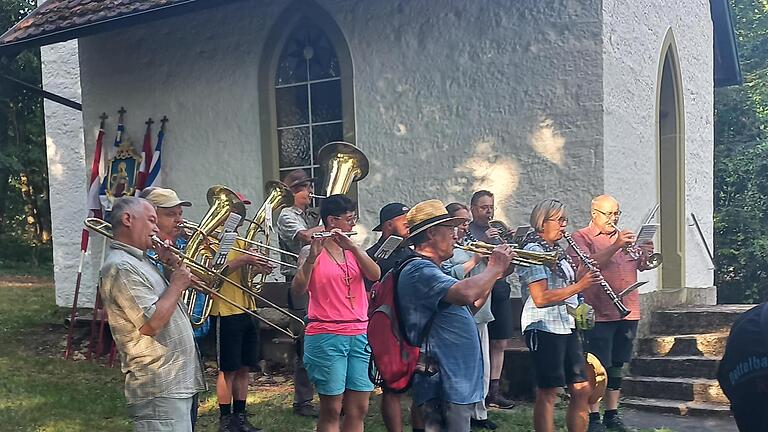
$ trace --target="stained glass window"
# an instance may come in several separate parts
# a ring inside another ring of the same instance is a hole
[[[313,177],[317,176],[317,150],[329,142],[343,140],[341,77],[338,57],[334,48],[328,37],[319,27],[308,21],[300,21],[286,40],[278,61],[275,84],[275,98],[280,171],[281,178],[290,171],[297,168],[303,168]]]

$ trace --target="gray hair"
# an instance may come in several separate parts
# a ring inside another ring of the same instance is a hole
[[[151,205],[151,203],[145,199],[136,197],[126,196],[125,197],[121,197],[115,200],[113,204],[110,216],[110,220],[112,227],[113,234],[116,235],[125,228],[122,223],[122,219],[124,214],[128,213],[135,217],[137,212],[141,210],[143,203],[147,203]]]
[[[558,200],[552,199],[545,199],[537,204],[532,210],[530,218],[530,226],[537,232],[542,232],[544,222],[548,219],[550,219],[559,214],[565,212],[564,204]]]

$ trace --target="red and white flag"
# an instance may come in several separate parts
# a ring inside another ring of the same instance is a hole
[[[146,129],[141,153],[142,159],[136,183],[136,190],[139,191],[148,186],[146,183],[147,178],[152,165],[153,154],[151,125],[155,122],[150,118],[144,123],[147,125]]]
[[[97,137],[93,160],[91,165],[90,180],[88,188],[87,200],[88,210],[88,217],[101,217],[101,202],[99,197],[99,193],[101,184],[101,171],[103,140],[105,133],[105,122],[106,116],[104,113],[101,118],[100,126]]]

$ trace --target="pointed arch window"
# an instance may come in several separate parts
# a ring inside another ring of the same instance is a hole
[[[327,34],[317,25],[307,19],[303,19],[296,24],[286,40],[279,55],[274,76],[275,119],[278,149],[279,174],[282,179],[287,172],[297,168],[305,169],[311,177],[315,177],[318,166],[316,158],[318,150],[325,144],[332,141],[343,140],[345,131],[342,90],[342,71],[336,49]]]

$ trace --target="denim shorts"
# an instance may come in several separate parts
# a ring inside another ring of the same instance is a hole
[[[367,335],[348,336],[329,334],[305,335],[304,346],[304,364],[310,379],[316,387],[318,394],[328,396],[342,395],[345,390],[358,391],[362,392],[373,391],[374,387],[368,375],[370,352],[367,347],[368,343]]]

